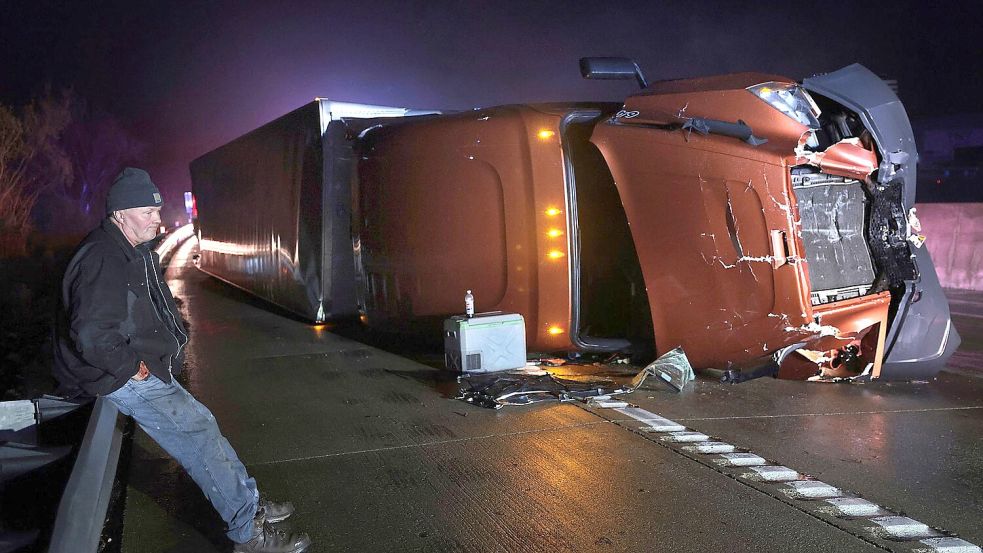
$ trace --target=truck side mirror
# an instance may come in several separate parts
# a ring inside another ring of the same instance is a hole
[[[637,63],[632,59],[620,57],[585,57],[580,59],[580,70],[583,78],[588,79],[618,80],[625,79],[636,79],[642,89],[647,87],[647,82]]]

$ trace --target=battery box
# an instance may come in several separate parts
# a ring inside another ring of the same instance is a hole
[[[523,317],[518,314],[492,313],[483,313],[470,318],[463,316],[454,316],[445,320],[444,325],[445,363],[448,369],[463,372],[494,372],[521,368],[526,365],[525,327]]]

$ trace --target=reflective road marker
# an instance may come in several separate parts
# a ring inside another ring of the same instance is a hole
[[[894,550],[890,543],[904,545],[903,551],[925,553],[983,553],[980,547],[955,536],[949,536],[921,522],[896,514],[874,503],[847,493],[832,485],[808,477],[788,467],[772,464],[762,457],[728,443],[712,440],[710,436],[687,428],[683,425],[641,408],[629,407],[611,409],[645,425],[635,429],[640,432],[661,434],[660,441],[667,447],[722,473],[745,479],[753,487],[780,499],[783,493],[788,499],[801,501],[789,504],[859,538],[887,549]],[[735,474],[729,471],[746,468],[751,471]],[[872,523],[877,526],[856,527],[865,523]],[[869,534],[864,538],[864,527]],[[613,420],[619,424],[626,421]]]

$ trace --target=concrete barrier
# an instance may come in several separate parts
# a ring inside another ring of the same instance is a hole
[[[939,279],[943,287],[983,291],[983,203],[937,203],[935,204],[916,204],[916,213],[922,225],[922,232],[927,238],[925,245],[928,249],[934,262]]]

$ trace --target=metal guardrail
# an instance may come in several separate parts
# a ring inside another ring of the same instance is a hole
[[[122,440],[122,432],[117,424],[118,408],[103,396],[95,400],[92,413],[72,471],[60,502],[48,552],[53,553],[81,553],[97,551],[115,478]]]

